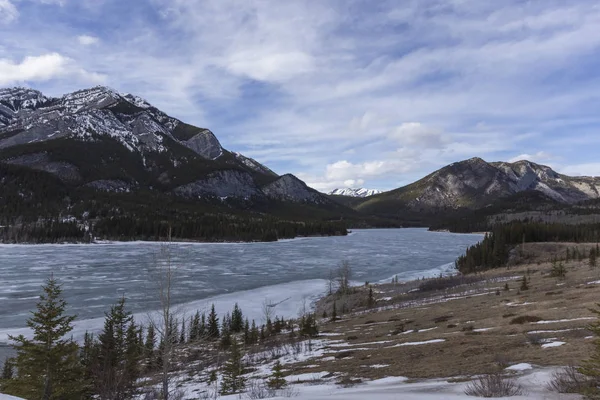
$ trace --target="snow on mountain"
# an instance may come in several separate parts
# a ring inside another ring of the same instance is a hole
[[[255,160],[249,157],[247,157],[237,152],[232,152],[236,159],[252,170],[268,175],[277,176],[277,174],[267,167],[259,163]]]
[[[77,91],[58,98],[49,98],[34,90],[22,88],[0,89],[0,134],[7,133],[0,141],[0,149],[20,145],[43,142],[63,138],[73,138],[84,141],[94,141],[100,136],[107,136],[116,140],[131,152],[137,152],[143,155],[149,152],[163,152],[167,150],[164,144],[168,138],[184,145],[203,157],[214,160],[222,155],[225,151],[209,129],[197,128],[193,136],[183,139],[178,139],[175,134],[178,127],[185,124],[165,114],[140,97],[129,94],[120,94],[115,90],[102,86],[97,86],[92,88]]]
[[[359,197],[363,198],[377,194],[382,193],[382,191],[376,189],[354,188],[337,188],[327,194],[332,195],[336,195],[354,197]]]

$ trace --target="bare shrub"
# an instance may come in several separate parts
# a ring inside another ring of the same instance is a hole
[[[245,390],[244,398],[251,400],[263,399],[277,397],[290,398],[299,396],[299,392],[298,389],[288,386],[278,389],[269,388],[267,384],[263,380],[255,379],[250,381]]]
[[[572,366],[568,366],[554,372],[551,379],[547,385],[548,389],[554,391],[561,393],[581,393],[587,390],[595,387],[595,382],[588,377],[580,373],[576,367]]]
[[[269,398],[275,397],[274,391],[269,388],[263,381],[258,379],[254,379],[249,382],[246,388],[245,397],[248,399],[253,400]]]
[[[510,362],[510,361],[509,357],[503,354],[496,354],[494,357],[494,362],[499,368],[504,369],[509,366]]]
[[[537,322],[542,320],[542,318],[536,316],[524,315],[512,319],[509,324],[523,324],[528,323]]]
[[[526,335],[527,339],[530,344],[540,346],[547,341],[545,339],[542,335],[533,333],[527,333]]]
[[[444,290],[452,288],[463,285],[470,285],[478,282],[483,281],[483,278],[475,276],[466,275],[451,275],[453,276],[441,277],[433,278],[424,280],[418,287],[419,291],[423,292]]]
[[[524,390],[513,377],[504,376],[500,373],[489,374],[483,375],[468,384],[465,390],[465,395],[489,398],[496,397],[505,397],[521,395],[525,394]]]

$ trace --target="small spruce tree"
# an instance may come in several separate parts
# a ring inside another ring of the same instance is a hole
[[[332,308],[331,321],[336,321],[337,319],[337,314],[336,303],[334,300]]]
[[[63,400],[80,399],[84,390],[83,379],[84,375],[79,355],[79,346],[71,339],[64,338],[73,328],[72,323],[76,316],[65,315],[66,303],[62,296],[62,290],[57,280],[52,277],[42,287],[43,292],[32,316],[28,319],[27,324],[33,331],[33,339],[27,339],[22,335],[16,336],[9,336],[17,353],[14,361],[15,373],[12,379],[3,382],[2,390],[7,394],[30,399],[52,400],[59,399]]]
[[[219,320],[216,313],[214,303],[211,308],[211,311],[208,317],[207,330],[207,335],[210,339],[215,340],[219,338],[220,337]]]
[[[221,395],[228,395],[237,393],[244,389],[245,385],[245,379],[243,376],[242,354],[236,340],[233,340],[230,349],[230,355],[229,360],[225,363],[223,371],[223,377],[220,392]]]
[[[368,299],[367,303],[368,308],[373,308],[375,305],[375,301],[374,297],[373,290],[372,286],[369,287]]]
[[[526,276],[523,276],[520,288],[521,292],[522,291],[528,290],[529,288]]]
[[[282,367],[279,359],[274,366],[272,374],[268,380],[267,385],[270,389],[277,390],[281,389],[287,385],[287,381],[285,379],[282,371]]]

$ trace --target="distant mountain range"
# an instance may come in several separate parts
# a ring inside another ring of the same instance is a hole
[[[382,191],[376,189],[354,188],[337,188],[332,191],[328,193],[329,195],[342,196],[357,197],[362,198],[370,196],[377,194],[382,193]]]
[[[321,204],[332,203],[329,199],[309,187],[292,175],[279,176],[267,167],[244,155],[224,149],[214,134],[208,129],[192,126],[169,116],[137,96],[119,93],[106,87],[95,87],[54,98],[45,96],[38,91],[22,88],[0,89],[0,159],[3,163],[47,172],[65,183],[76,186],[84,186],[108,192],[126,192],[149,187],[189,198],[249,199],[254,198],[284,199],[291,202]]]
[[[99,86],[70,93],[58,98],[49,97],[36,90],[21,88],[0,89],[0,203],[4,208],[0,217],[15,218],[21,213],[30,214],[41,213],[54,201],[51,212],[62,216],[71,214],[75,198],[89,206],[104,192],[113,200],[117,194],[147,193],[136,198],[142,203],[152,196],[160,196],[159,202],[183,202],[206,205],[202,215],[206,215],[208,204],[212,214],[240,212],[246,215],[253,212],[287,218],[296,214],[301,219],[334,219],[355,213],[313,189],[291,174],[279,175],[255,160],[222,147],[216,136],[209,129],[193,126],[170,116],[133,94],[123,94],[106,87]],[[158,207],[157,202],[141,207],[129,198],[130,212],[139,213],[141,209]],[[172,206],[172,210],[161,209],[161,220],[168,220],[167,215],[186,207]],[[39,185],[33,185],[32,180],[45,182],[47,195],[45,199]],[[114,216],[119,213],[118,206],[104,212]],[[197,207],[189,212],[198,213],[201,209]]]
[[[511,162],[489,162],[476,158],[450,164],[409,185],[386,192],[361,188],[339,188],[326,195],[311,188],[291,174],[279,175],[255,160],[224,148],[210,129],[193,126],[170,116],[136,95],[119,93],[109,88],[98,86],[54,98],[28,88],[0,89],[0,241],[8,226],[12,229],[12,237],[26,228],[50,236],[55,222],[75,221],[80,229],[104,229],[109,237],[130,238],[145,237],[167,225],[176,227],[180,237],[206,239],[218,234],[221,239],[246,240],[284,235],[336,233],[340,226],[330,227],[331,221],[342,221],[352,226],[427,226],[457,215],[464,216],[479,210],[509,210],[516,203],[529,210],[539,206],[567,207],[600,198],[600,177],[571,177],[559,174],[546,166],[527,161]],[[40,229],[40,220],[47,224]]]
[[[478,209],[492,204],[499,199],[505,198],[518,193],[534,191],[558,203],[573,204],[583,201],[600,198],[600,177],[571,177],[557,173],[549,167],[528,161],[521,161],[513,163],[501,162],[487,162],[478,157],[451,164],[436,171],[420,180],[406,186],[369,197],[354,206],[357,210],[370,213],[392,213],[401,209],[422,212],[458,209]]]

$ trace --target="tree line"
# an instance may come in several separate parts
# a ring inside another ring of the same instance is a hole
[[[529,222],[514,222],[510,223],[497,225],[485,235],[483,240],[467,249],[466,253],[456,260],[455,267],[462,273],[471,273],[504,266],[508,260],[510,250],[516,245],[528,242],[596,242],[600,241],[600,224],[582,224],[578,225],[537,223]]]

